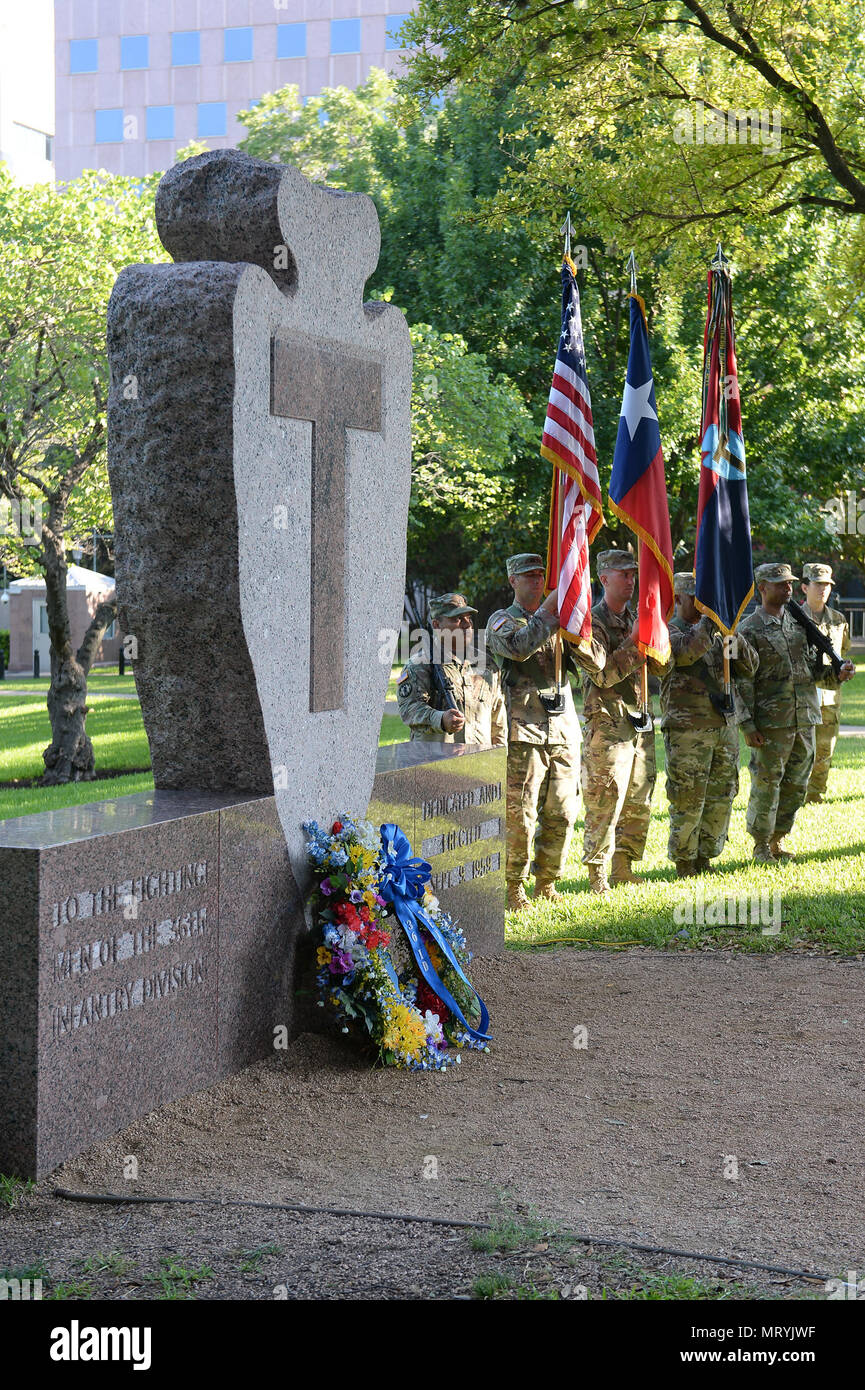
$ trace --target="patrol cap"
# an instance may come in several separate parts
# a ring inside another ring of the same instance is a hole
[[[430,600],[428,605],[430,617],[435,619],[456,617],[466,614],[478,613],[477,609],[468,605],[464,596],[458,593],[450,592]]]
[[[545,562],[539,554],[525,553],[520,553],[507,558],[506,564],[508,578],[538,570],[546,570]]]
[[[695,575],[691,572],[678,572],[674,574],[674,593],[677,594],[694,596],[696,587]]]
[[[760,565],[755,571],[755,578],[757,582],[776,582],[793,581],[799,578],[793,574],[790,565],[783,563],[771,562]]]
[[[601,551],[597,557],[597,574],[611,570],[638,570],[638,565],[632,554],[626,550],[616,549]]]
[[[826,582],[833,583],[833,575],[831,566],[827,564],[816,562],[810,562],[803,566],[802,578],[806,581]]]

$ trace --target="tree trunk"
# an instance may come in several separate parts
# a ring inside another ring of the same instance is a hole
[[[43,552],[46,582],[46,601],[51,648],[51,679],[47,703],[52,732],[52,742],[42,753],[45,769],[39,784],[45,786],[95,779],[95,763],[92,743],[85,730],[87,712],[87,676],[103,633],[116,614],[116,601],[103,602],[98,607],[78,652],[74,652],[71,641],[66,588],[67,567],[63,539],[63,508],[52,501],[47,524],[43,526]]]

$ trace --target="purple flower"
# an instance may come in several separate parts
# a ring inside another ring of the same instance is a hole
[[[329,878],[326,878],[321,881],[320,890],[323,894],[328,895],[332,893],[332,887]]]
[[[354,969],[354,963],[351,953],[345,950],[341,949],[334,952],[331,960],[329,964],[329,969],[332,974],[339,975],[343,975],[348,973]]]
[[[377,904],[381,907],[386,907],[388,902],[379,895],[376,892],[375,896]]]
[[[359,890],[355,889],[350,892],[349,896],[352,903],[362,903],[364,900],[364,894]]]

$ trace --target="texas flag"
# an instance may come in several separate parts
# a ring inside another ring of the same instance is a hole
[[[643,653],[664,660],[670,648],[666,623],[674,607],[671,535],[663,458],[649,350],[644,301],[633,291],[630,295],[630,352],[609,491],[611,509],[639,538],[638,646]]]

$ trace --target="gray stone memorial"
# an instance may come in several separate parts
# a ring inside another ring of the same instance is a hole
[[[310,185],[297,171],[222,150],[187,161],[164,176],[157,195],[158,230],[176,264],[127,268],[118,278],[109,308],[109,468],[115,507],[118,594],[122,626],[138,643],[135,671],[157,790],[3,822],[0,831],[0,1172],[40,1177],[69,1157],[149,1111],[270,1054],[276,1040],[322,1019],[302,996],[312,957],[302,903],[306,874],[302,821],[367,807],[374,823],[397,820],[432,867],[434,888],[482,955],[503,950],[504,750],[423,744],[376,748],[389,671],[378,659],[382,633],[400,625],[410,469],[410,344],[403,316],[386,305],[363,305],[362,290],[378,255],[378,224],[371,200]]]

